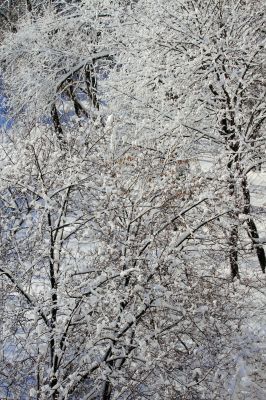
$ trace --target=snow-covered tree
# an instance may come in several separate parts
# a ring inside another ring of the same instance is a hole
[[[241,1],[179,1],[140,1],[132,10],[121,29],[121,63],[123,67],[120,72],[120,76],[114,84],[120,96],[117,101],[120,108],[122,102],[127,103],[129,112],[129,122],[134,128],[134,135],[140,140],[156,140],[166,134],[169,139],[177,136],[177,132],[182,132],[182,136],[187,138],[189,145],[189,157],[199,157],[200,153],[212,153],[214,160],[212,179],[217,175],[223,187],[224,201],[231,204],[232,210],[228,224],[228,235],[229,255],[232,277],[239,276],[238,259],[238,248],[241,244],[243,220],[252,243],[256,251],[261,269],[265,272],[266,261],[264,249],[260,242],[257,228],[251,210],[248,183],[248,172],[265,161],[265,69],[264,65],[265,55],[265,2]]]
[[[41,399],[91,399],[112,400],[153,398],[158,399],[226,399],[245,311],[238,306],[242,294],[234,291],[223,270],[227,255],[226,234],[228,218],[236,223],[235,206],[224,200],[226,193],[236,200],[235,192],[230,194],[228,176],[240,171],[235,160],[231,166],[233,138],[224,138],[222,119],[230,113],[219,96],[213,99],[213,90],[223,92],[223,87],[208,81],[215,76],[204,49],[206,40],[200,36],[199,7],[208,15],[210,37],[216,28],[216,9],[210,2],[162,1],[106,1],[85,0],[50,4],[46,10],[33,5],[22,14],[13,32],[7,31],[0,48],[0,59],[13,125],[11,129],[3,130],[1,138],[0,206],[1,220],[1,310],[2,314],[0,383],[6,397]],[[218,158],[222,171],[218,180],[216,168],[206,174],[195,165],[196,153],[202,151],[202,140],[227,159]],[[252,157],[247,169],[252,167],[259,154],[255,142],[251,152],[246,146],[245,158]],[[240,2],[242,13],[248,6]],[[209,112],[209,101],[213,101],[213,110]],[[225,21],[231,22],[229,12]]]

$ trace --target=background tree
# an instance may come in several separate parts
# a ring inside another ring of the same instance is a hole
[[[164,134],[171,138],[180,130],[183,138],[187,138],[188,147],[187,158],[199,157],[201,151],[203,156],[212,152],[214,164],[209,179],[219,179],[226,204],[230,198],[232,209],[227,225],[228,256],[231,269],[232,278],[239,276],[238,255],[245,226],[258,258],[261,269],[265,272],[266,259],[264,250],[259,240],[259,235],[251,208],[248,184],[248,172],[265,161],[265,84],[265,70],[263,63],[265,56],[264,4],[256,8],[254,2],[202,1],[171,1],[166,4],[159,1],[155,2],[139,2],[125,24],[127,28],[121,30],[122,41],[121,54],[123,67],[118,82],[113,83],[120,94],[118,98],[118,108],[125,101],[128,105],[130,123],[138,140],[154,141]],[[137,110],[132,115],[132,109]]]

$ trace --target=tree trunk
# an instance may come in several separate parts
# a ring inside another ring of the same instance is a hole
[[[237,249],[238,243],[238,225],[234,225],[231,229],[231,231],[229,239],[229,255],[230,263],[231,273],[232,281],[235,277],[240,278],[239,272],[238,261],[238,247]]]
[[[248,232],[251,239],[254,247],[256,250],[257,255],[260,266],[263,273],[265,273],[266,265],[266,259],[265,252],[263,247],[264,246],[259,243],[259,236],[257,228],[253,218],[251,217],[250,212],[251,205],[250,202],[250,193],[248,188],[247,177],[245,176],[242,181],[242,186],[244,201],[244,214],[248,216],[247,220],[246,220],[248,228]]]
[[[63,130],[61,125],[60,120],[57,109],[55,104],[53,104],[51,110],[51,115],[54,126],[57,136],[60,142],[61,141],[63,140]]]

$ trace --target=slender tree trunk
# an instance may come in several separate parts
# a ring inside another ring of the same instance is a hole
[[[52,219],[50,213],[48,215],[48,223],[50,230],[50,258],[49,265],[51,292],[51,317],[50,324],[51,330],[50,335],[50,358],[51,372],[50,387],[52,390],[52,399],[57,400],[59,397],[59,393],[57,388],[56,388],[58,381],[57,375],[58,371],[58,356],[56,353],[56,332],[58,304],[57,289],[57,283],[55,263],[55,256],[54,249],[55,245],[52,227]]]
[[[238,257],[238,225],[234,225],[231,229],[229,240],[229,253],[230,265],[232,281],[235,277],[240,278],[239,274]]]
[[[247,177],[245,176],[242,181],[242,186],[244,201],[244,214],[248,217],[246,221],[247,223],[249,235],[252,241],[253,245],[256,250],[257,255],[260,266],[263,273],[265,273],[266,265],[266,259],[265,252],[263,247],[264,246],[259,243],[259,236],[257,228],[254,219],[251,217],[250,212],[251,205],[250,200],[250,193],[248,188]]]
[[[102,400],[110,400],[112,391],[112,386],[110,382],[108,381],[107,381],[104,383],[104,387],[102,396]]]
[[[239,231],[239,199],[237,187],[237,182],[240,170],[239,165],[239,153],[238,155],[239,147],[239,143],[235,139],[235,135],[233,134],[229,143],[229,148],[232,153],[232,157],[227,166],[230,172],[229,190],[229,194],[232,203],[234,207],[234,210],[231,215],[233,222],[230,228],[229,243],[229,258],[232,281],[235,277],[240,278],[238,260],[238,253]]]
[[[59,140],[60,141],[64,140],[63,139],[63,131],[60,120],[58,112],[55,104],[54,103],[51,109],[51,115],[55,130],[56,133]]]
[[[70,85],[68,91],[69,96],[72,101],[73,101],[75,112],[78,117],[82,117],[83,116],[88,117],[88,114],[86,110],[85,110],[80,102],[77,97],[75,93],[73,85],[72,86],[70,81]]]
[[[97,78],[94,66],[94,63],[90,64],[88,64],[85,68],[85,74],[87,90],[87,93],[90,98],[92,102],[93,107],[98,110],[99,110],[99,103],[97,93]]]

